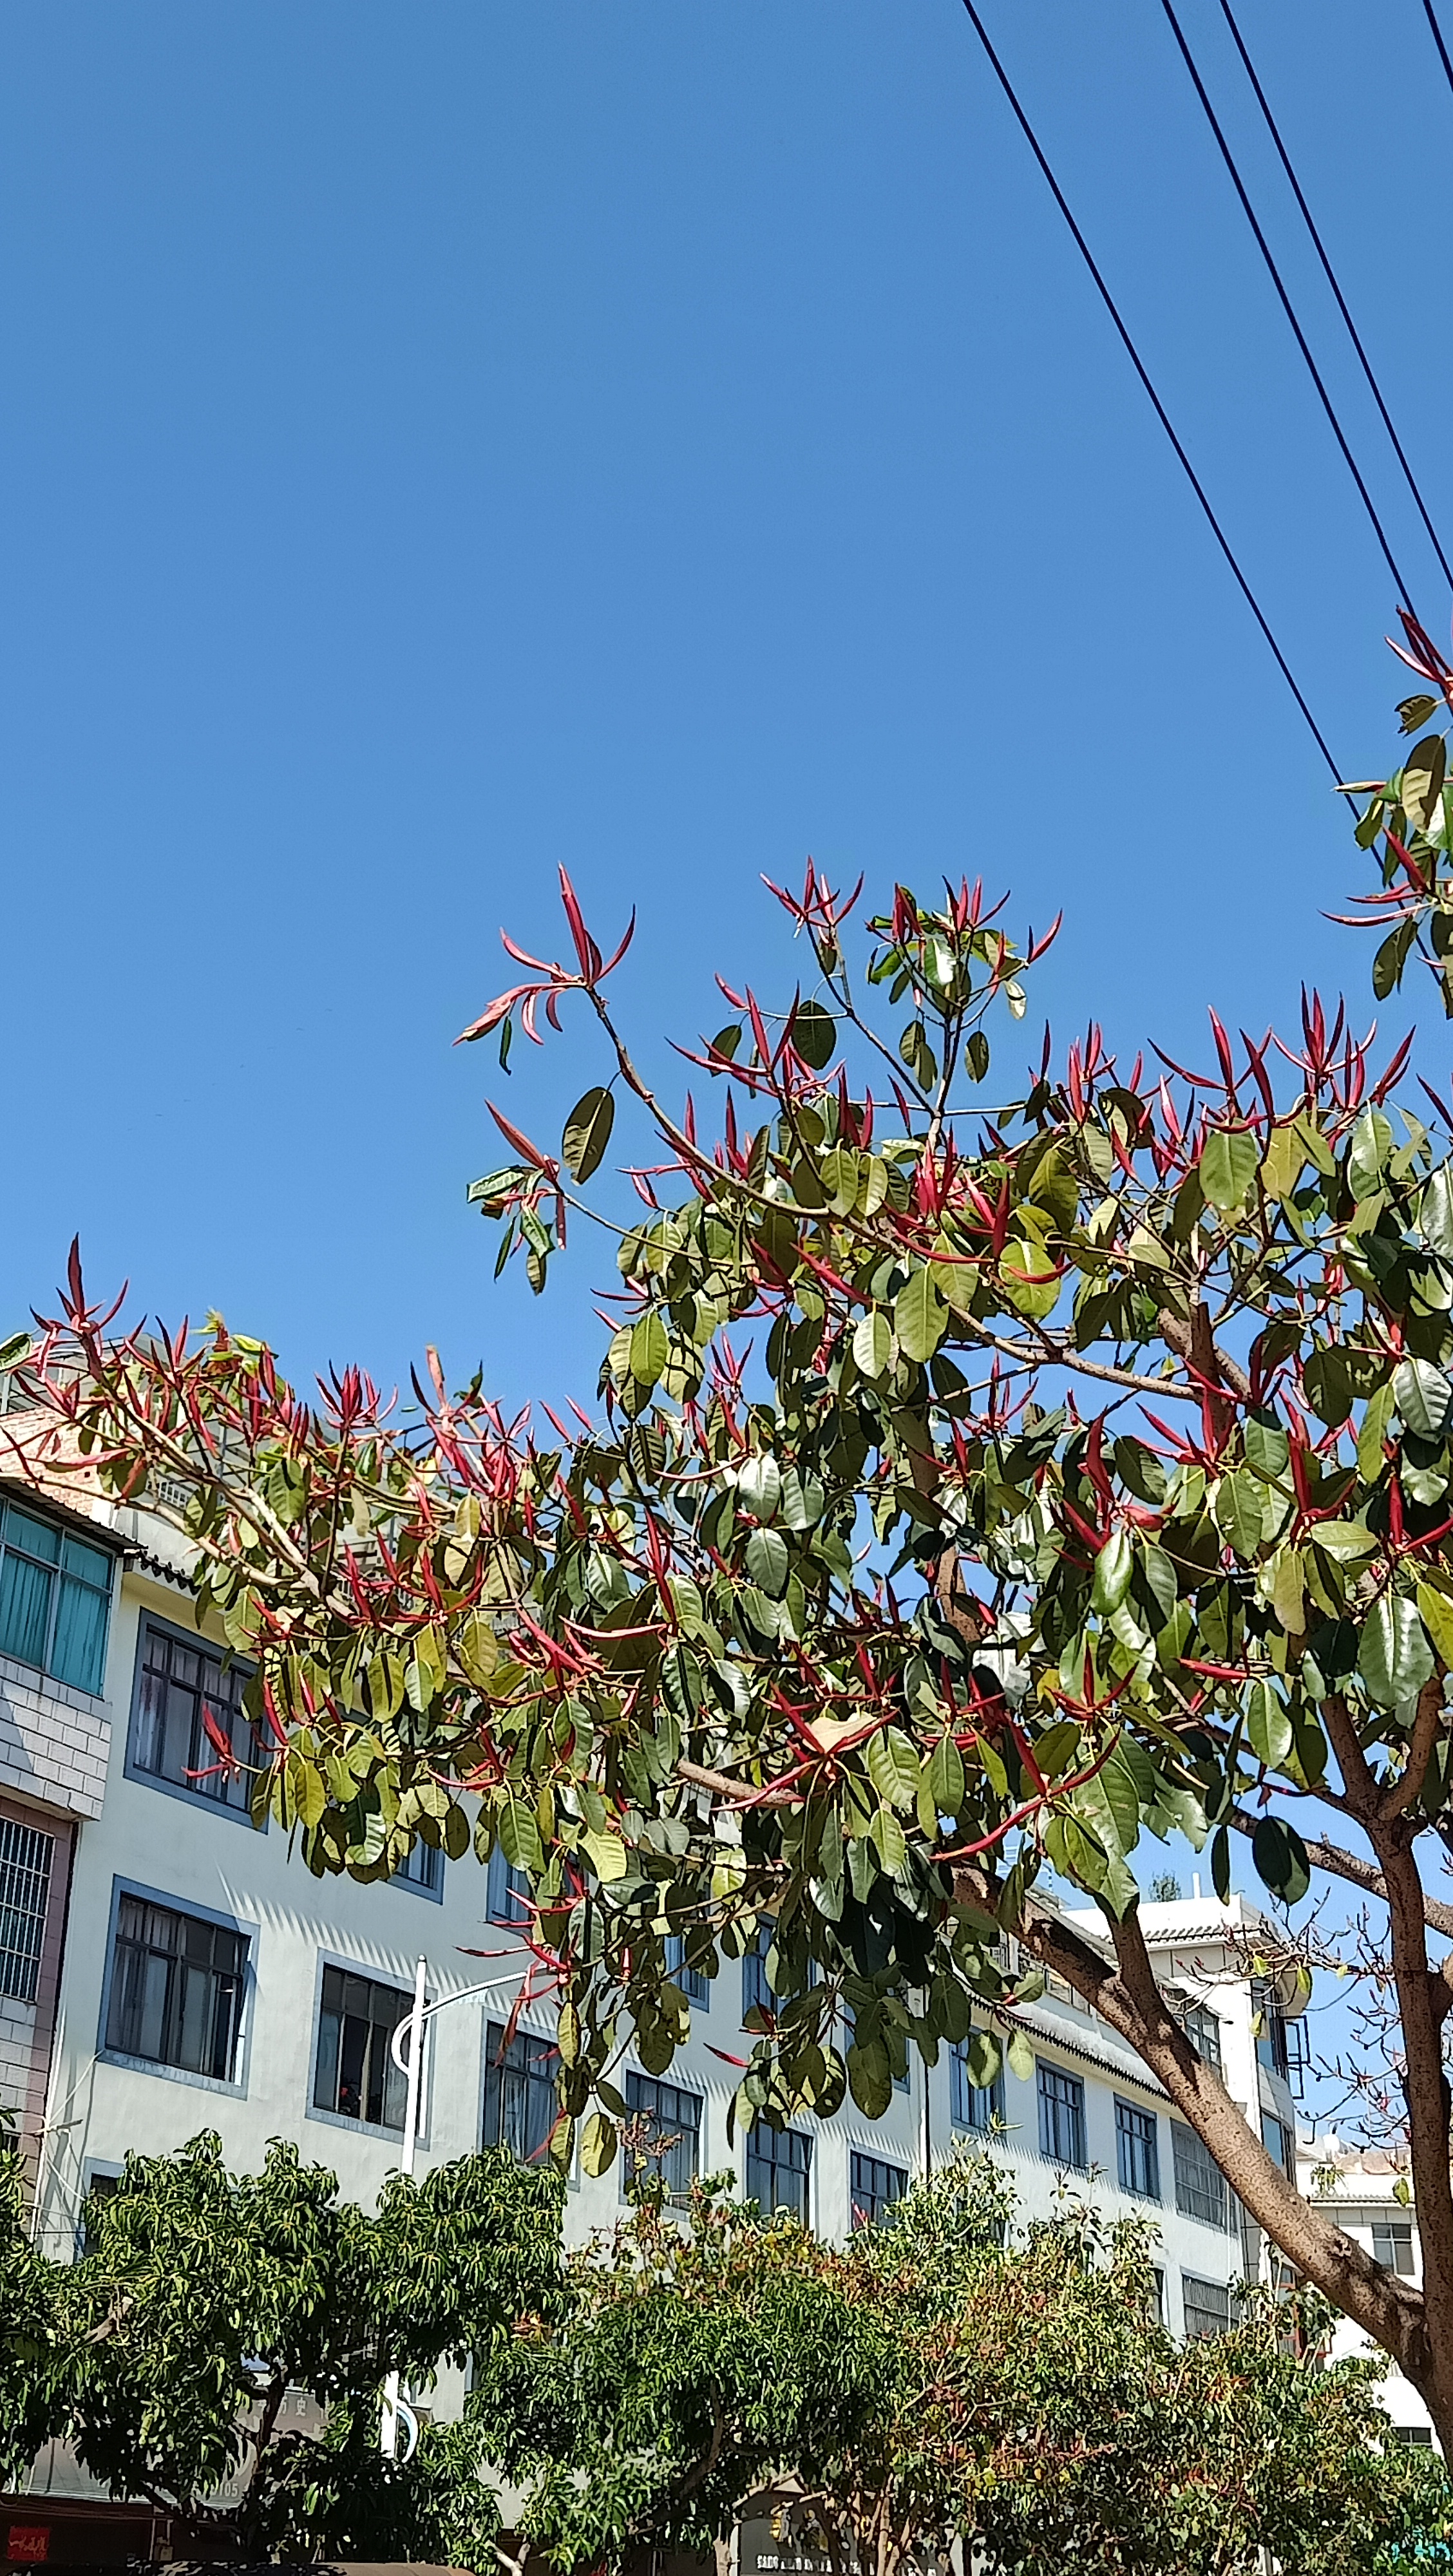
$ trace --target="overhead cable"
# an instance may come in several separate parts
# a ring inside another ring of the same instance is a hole
[[[1218,546],[1333,777],[1340,787],[1343,775],[1221,525],[1212,504],[1177,433],[1101,271],[1074,216],[1034,130],[972,0],[962,2],[996,78],[1088,270],[1133,367],[1197,499]]]
[[[1453,65],[1431,0],[1423,0],[1423,6],[1440,59],[1451,90],[1453,90]]]
[[[1412,593],[1402,574],[1365,481],[1355,459],[1255,211],[1226,138],[1179,23],[1172,0],[1160,0],[1163,9],[1285,313],[1322,404],[1326,417],[1356,486],[1399,595],[1399,605],[1412,610]]]
[[[1219,0],[1222,11],[1310,237],[1411,494],[1448,583],[1453,588],[1453,572],[1416,479],[1293,166],[1274,115],[1243,40],[1229,0]]]

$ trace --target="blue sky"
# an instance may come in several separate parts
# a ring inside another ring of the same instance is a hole
[[[356,1356],[390,1379],[431,1339],[508,1395],[590,1393],[599,1252],[578,1253],[544,1304],[489,1282],[494,1240],[465,1207],[466,1182],[492,1160],[483,1051],[451,1052],[452,1036],[504,979],[497,927],[555,946],[554,869],[568,865],[601,932],[642,911],[622,994],[646,1059],[671,1079],[661,1037],[716,1026],[711,969],[790,986],[791,960],[758,874],[797,876],[806,853],[875,885],[979,868],[1039,924],[1064,901],[1068,927],[1036,990],[1063,1032],[1093,1009],[1118,1037],[1192,1046],[1208,998],[1248,1026],[1291,1011],[1303,972],[1367,993],[1368,956],[1317,916],[1356,880],[1344,821],[953,0],[455,0],[46,6],[15,0],[0,22],[0,485],[6,613],[0,645],[5,1087],[0,1327],[49,1297],[78,1230],[92,1280],[172,1319],[215,1303],[298,1371]],[[1356,776],[1385,763],[1395,685],[1389,585],[1153,1],[998,0],[985,14],[1339,757]],[[1433,504],[1448,514],[1449,354],[1425,209],[1453,119],[1417,0],[1244,0],[1246,31]],[[1186,11],[1438,635],[1449,611],[1336,336],[1210,0]],[[547,1136],[598,1065],[579,1029],[511,1082],[512,1112]]]

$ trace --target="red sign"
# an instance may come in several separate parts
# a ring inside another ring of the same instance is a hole
[[[46,2561],[49,2557],[50,2531],[49,2526],[31,2526],[11,2524],[8,2535],[7,2560],[9,2564],[34,2564]]]

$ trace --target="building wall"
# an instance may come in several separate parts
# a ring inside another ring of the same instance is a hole
[[[1329,2213],[1368,2253],[1379,2254],[1373,2231],[1379,2222],[1410,2229],[1410,2270],[1406,2275],[1416,2286],[1422,2282],[1421,2254],[1414,2209],[1394,2196],[1399,2175],[1391,2157],[1347,2152],[1334,2138],[1302,2144],[1299,2153],[1299,2177],[1304,2196]],[[1402,2438],[1432,2443],[1432,2420],[1421,2397],[1396,2365],[1389,2363],[1379,2396]],[[1338,2317],[1331,2348],[1334,2357],[1386,2357],[1350,2319]]]

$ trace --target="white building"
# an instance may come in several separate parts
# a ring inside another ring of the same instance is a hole
[[[1330,2215],[1381,2264],[1418,2284],[1422,2280],[1421,2258],[1415,2213],[1407,2194],[1406,2161],[1384,2151],[1348,2148],[1334,2132],[1298,2145],[1298,2181],[1305,2197]],[[1422,2399],[1395,2365],[1390,2365],[1380,2395],[1400,2439],[1429,2447],[1435,2442],[1430,2415]],[[1349,2319],[1338,2317],[1333,2340],[1333,2358],[1371,2354],[1381,2358],[1380,2350]]]
[[[463,2000],[434,2019],[423,2097],[420,2170],[502,2134],[526,2154],[539,2148],[554,2112],[551,2009],[527,2007],[501,2064],[502,2023],[527,1967],[506,1869],[419,1850],[407,1884],[313,1878],[278,1829],[257,1833],[207,1743],[201,1712],[230,1728],[238,1690],[221,1649],[196,1634],[180,1542],[166,1523],[130,1508],[42,1503],[14,1483],[0,1487],[0,2100],[16,2107],[35,2175],[37,2234],[57,2250],[74,2245],[87,2192],[118,2172],[127,2151],[164,2152],[213,2127],[234,2169],[255,2169],[275,2135],[336,2170],[345,2193],[367,2204],[398,2157],[404,2091],[387,2046],[424,1956],[431,1998],[499,1977],[501,1995]],[[793,2205],[828,2236],[888,2207],[914,2173],[967,2137],[992,2135],[1029,2213],[1049,2211],[1066,2178],[1116,2215],[1148,2214],[1160,2232],[1164,2313],[1175,2331],[1214,2331],[1248,2262],[1237,2211],[1217,2170],[1138,2059],[1063,1991],[1025,2011],[1035,2069],[976,2094],[955,2051],[929,2071],[918,2062],[877,2123],[847,2106],[830,2120],[728,2139],[728,2107],[762,1970],[755,1958],[695,1987],[691,2034],[664,2083],[627,2069],[624,2090],[668,2138],[668,2180],[728,2169],[766,2203]],[[1143,1922],[1192,2035],[1292,2167],[1294,2113],[1272,2008],[1257,2039],[1244,1949],[1257,1919],[1239,1899],[1228,1910],[1198,1900],[1146,1907]],[[624,2188],[620,2169],[572,2181],[566,2225],[573,2240],[615,2220]]]

